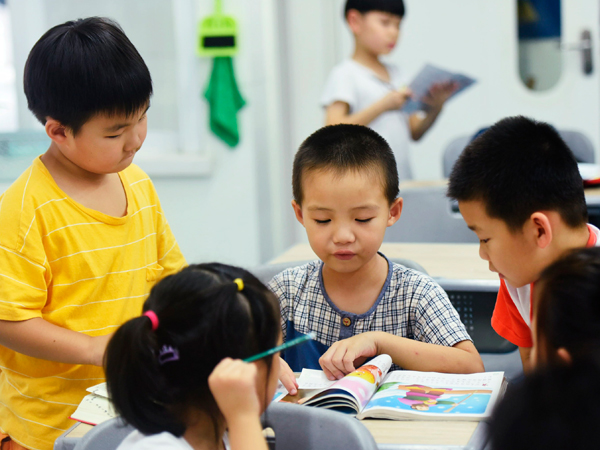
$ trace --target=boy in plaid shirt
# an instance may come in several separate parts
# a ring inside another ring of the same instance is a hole
[[[383,353],[391,355],[394,364],[405,369],[459,373],[480,372],[484,370],[480,356],[443,289],[429,277],[388,260],[379,250],[387,228],[399,220],[403,202],[399,195],[397,168],[393,154],[385,140],[372,130],[364,126],[342,124],[322,128],[306,139],[296,153],[293,170],[293,208],[299,222],[305,227],[311,247],[320,259],[305,265],[287,270],[275,276],[269,285],[280,301],[284,341],[312,332],[316,333],[316,340],[286,351],[283,357],[294,372],[305,368],[322,368],[330,380],[339,379],[369,358]]]

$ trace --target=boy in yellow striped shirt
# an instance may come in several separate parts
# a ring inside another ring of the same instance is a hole
[[[130,163],[146,137],[146,115],[152,90],[151,76],[142,58],[117,24],[106,19],[89,18],[60,24],[46,32],[34,46],[26,63],[24,81],[29,108],[44,125],[51,142],[50,147],[0,197],[0,429],[1,449],[51,449],[56,438],[74,423],[69,417],[85,394],[85,389],[104,380],[102,365],[106,345],[112,333],[120,324],[141,313],[142,304],[156,281],[181,269],[186,263],[165,218],[153,184],[143,171]]]

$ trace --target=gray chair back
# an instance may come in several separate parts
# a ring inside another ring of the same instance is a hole
[[[583,133],[579,131],[563,130],[557,130],[559,134],[573,153],[578,162],[587,163],[594,163],[596,159],[593,144],[589,138]],[[449,143],[444,151],[443,158],[443,174],[444,178],[448,178],[456,161],[464,149],[468,144],[473,136],[461,136],[454,139]]]
[[[272,403],[263,415],[263,426],[272,428],[275,434],[274,441],[274,447],[269,445],[276,450],[294,450],[298,449],[309,450],[325,449],[330,450],[377,450],[377,445],[371,433],[360,421],[343,413],[317,408],[287,403]]]
[[[586,135],[579,131],[559,130],[559,134],[573,153],[578,162],[587,163],[595,163],[595,154],[593,145],[590,139]]]
[[[250,272],[258,278],[263,284],[268,284],[275,275],[287,269],[303,265],[314,260],[304,260],[302,261],[295,261],[280,263],[263,265],[250,269]],[[418,271],[427,274],[426,270],[419,264],[411,260],[402,258],[388,258],[393,262]]]
[[[523,372],[522,364],[518,348],[497,334],[491,325],[491,319],[495,305],[500,283],[499,280],[477,280],[443,279],[435,279],[445,291],[460,317],[482,358],[486,371],[503,371],[508,379],[513,381],[522,376]]]
[[[454,165],[454,164],[466,146],[467,146],[471,139],[471,136],[461,136],[454,139],[447,145],[443,155],[443,177],[448,178]]]
[[[115,450],[120,444],[135,428],[125,423],[121,418],[117,417],[106,421],[97,425],[83,436],[73,450]]]

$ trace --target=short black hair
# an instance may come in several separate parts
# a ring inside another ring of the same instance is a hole
[[[533,449],[556,450],[562,449],[581,450],[592,448],[597,440],[598,425],[600,421],[600,410],[594,400],[598,392],[598,381],[600,377],[600,371],[595,364],[588,362],[580,362],[570,366],[554,367],[548,370],[538,371],[528,376],[518,385],[509,385],[506,394],[493,413],[489,426],[490,450],[528,450]]]
[[[122,114],[129,116],[147,106],[152,92],[152,80],[148,69],[141,56],[116,22],[105,18],[91,17],[66,22],[49,29],[35,44],[28,57],[24,73],[24,88],[29,108],[41,123],[45,125],[47,117],[51,117],[72,130],[74,134],[93,116],[100,113],[110,115]]]
[[[177,436],[182,436],[186,428],[186,413],[192,408],[205,412],[213,421],[216,443],[222,437],[217,435],[220,412],[208,385],[208,378],[217,364],[226,357],[244,359],[275,347],[281,335],[279,304],[274,294],[260,281],[244,269],[217,263],[190,265],[176,274],[165,277],[153,287],[142,311],[152,311],[158,319],[158,326],[154,327],[150,319],[142,315],[126,322],[117,330],[109,342],[105,355],[105,370],[108,390],[117,413],[144,434],[155,434],[166,431]],[[263,359],[270,369],[273,356]],[[242,279],[242,290],[233,280]]]
[[[538,295],[535,305],[536,326],[538,347],[546,353],[551,363],[556,357],[556,351],[560,348],[565,348],[573,360],[584,359],[596,359],[600,366],[600,246],[573,250],[543,271],[536,285]]]
[[[448,197],[461,201],[482,201],[489,216],[503,220],[511,231],[517,231],[534,212],[547,210],[558,211],[564,223],[573,228],[579,227],[587,221],[587,211],[582,181],[574,155],[551,125],[520,116],[500,120],[471,142],[462,153],[453,167],[449,180]]]
[[[405,6],[403,0],[347,0],[344,9],[344,17],[347,17],[348,11],[352,9],[356,10],[362,13],[366,13],[372,11],[380,11],[385,12],[399,16],[403,18],[406,12]]]
[[[376,132],[366,126],[347,124],[325,126],[308,137],[300,146],[295,156],[293,167],[292,183],[294,200],[301,206],[303,199],[302,181],[305,174],[315,170],[331,170],[337,173],[345,173],[349,171],[376,170],[381,181],[384,194],[390,205],[399,195],[399,183],[395,157],[387,142]]]

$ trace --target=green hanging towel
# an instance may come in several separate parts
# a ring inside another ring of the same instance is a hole
[[[213,67],[209,83],[204,95],[209,103],[210,111],[210,128],[216,135],[231,147],[235,147],[239,142],[239,134],[237,118],[237,113],[246,103],[238,89],[236,81],[231,57],[215,57],[213,60]]]

